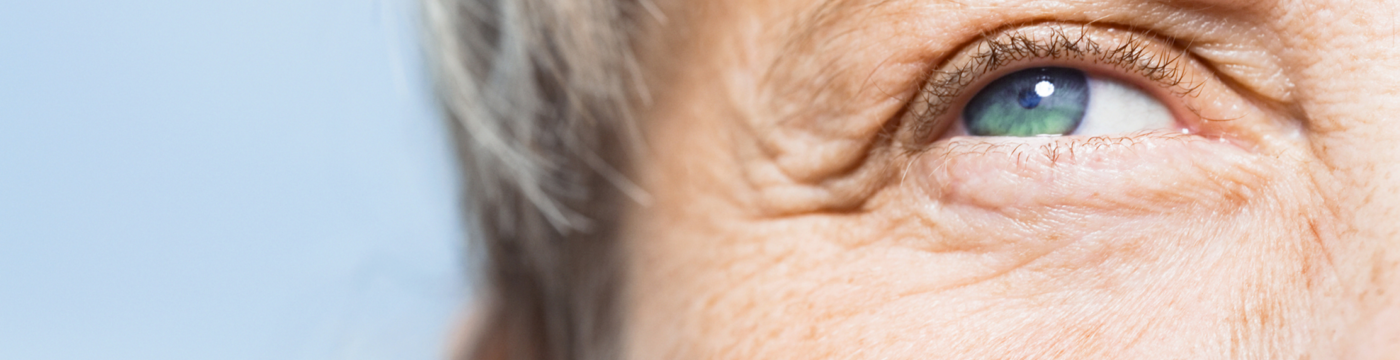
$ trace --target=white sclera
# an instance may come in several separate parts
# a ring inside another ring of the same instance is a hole
[[[1084,117],[1078,127],[1071,135],[1091,136],[1124,134],[1147,130],[1168,129],[1176,126],[1176,121],[1168,108],[1152,96],[1130,85],[1104,78],[1088,77],[1089,102]]]

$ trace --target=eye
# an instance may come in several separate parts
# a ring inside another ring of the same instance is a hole
[[[1175,122],[1170,110],[1152,96],[1133,86],[1107,78],[1088,75],[1084,71],[1063,67],[1039,67],[1017,71],[1003,76],[989,83],[967,102],[962,111],[961,121],[969,135],[982,136],[1101,135],[1170,128]]]
[[[1055,23],[1042,23],[1004,30],[951,54],[931,71],[904,113],[904,138],[910,149],[922,149],[949,138],[961,136],[983,137],[1092,136],[1135,136],[1150,133],[1211,137],[1234,137],[1247,122],[1232,121],[1240,118],[1243,100],[1186,49],[1176,47],[1179,41],[1119,28]]]

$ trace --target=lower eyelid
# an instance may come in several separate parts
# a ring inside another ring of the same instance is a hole
[[[1252,187],[1265,183],[1257,156],[1232,144],[1169,131],[1154,131],[1121,136],[1087,137],[987,138],[960,137],[940,142],[915,158],[906,184],[920,188],[932,201],[947,206],[968,206],[998,212],[1011,212],[1049,207],[1090,211],[1171,211],[1182,206],[1235,206],[1239,204],[1227,200],[1247,197]]]

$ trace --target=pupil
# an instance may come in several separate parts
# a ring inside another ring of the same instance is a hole
[[[1038,106],[1042,98],[1043,97],[1031,89],[1025,89],[1020,92],[1018,97],[1019,105],[1023,108],[1028,109],[1032,109]]]

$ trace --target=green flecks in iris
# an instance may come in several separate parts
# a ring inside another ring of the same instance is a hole
[[[1046,67],[1028,69],[1009,74],[990,83],[969,101],[963,112],[963,119],[970,134],[981,136],[1026,136],[1067,134],[1075,130],[1083,118],[1089,99],[1087,79],[1082,71],[1067,68]]]

